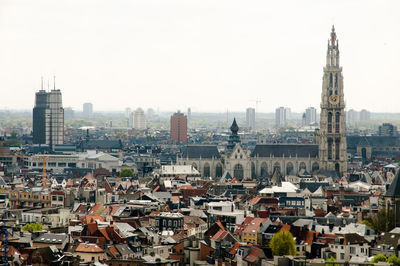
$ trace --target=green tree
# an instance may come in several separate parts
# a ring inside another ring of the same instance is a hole
[[[338,264],[328,263],[326,263],[325,266],[340,266]],[[327,261],[328,262],[335,262],[336,261],[334,257],[333,259],[332,255]]]
[[[400,258],[396,257],[396,255],[392,254],[394,255],[392,255],[387,259],[387,263],[388,262],[394,266],[400,266]]]
[[[365,219],[365,220],[371,224],[373,229],[380,232],[387,232],[391,230],[395,227],[394,223],[395,217],[394,218],[394,213],[390,211],[380,210],[378,213],[371,215]]]
[[[43,230],[43,226],[39,223],[29,223],[24,226],[23,225],[23,229],[24,231],[28,231],[32,233],[32,232],[41,231]]]
[[[371,261],[372,263],[381,262],[387,262],[387,260],[386,256],[382,254],[379,254],[375,256],[374,257]]]
[[[125,168],[121,170],[120,173],[120,177],[134,177],[134,173],[132,169],[128,168]]]
[[[288,231],[281,231],[277,233],[272,237],[272,238],[269,245],[271,249],[274,256],[292,255],[296,255],[296,251],[295,242],[292,234]]]
[[[362,224],[363,224],[373,229],[374,229],[374,227],[372,223],[370,221],[366,220],[363,220],[357,223]]]

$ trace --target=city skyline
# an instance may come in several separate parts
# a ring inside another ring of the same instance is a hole
[[[44,0],[33,3],[29,1],[10,1],[0,5],[4,15],[0,21],[0,47],[3,64],[0,68],[3,75],[0,85],[4,90],[19,91],[22,96],[17,101],[12,94],[5,94],[0,103],[1,108],[18,109],[33,106],[33,95],[40,87],[40,76],[50,79],[56,74],[56,87],[63,92],[64,105],[79,109],[84,102],[92,102],[97,110],[122,110],[121,106],[141,107],[146,109],[155,106],[164,110],[185,109],[190,106],[194,112],[202,111],[219,112],[244,110],[249,107],[256,107],[256,101],[261,101],[257,108],[257,112],[273,112],[277,106],[290,106],[294,112],[301,112],[309,106],[319,106],[322,72],[329,29],[334,23],[340,40],[342,64],[344,68],[346,83],[346,109],[368,109],[373,112],[400,112],[396,105],[397,88],[400,78],[396,73],[397,62],[400,58],[400,35],[396,26],[400,21],[395,11],[400,4],[395,1],[336,1],[331,4],[320,4],[313,1],[274,3],[234,1],[169,2],[149,1],[126,2],[120,1],[89,1],[84,4],[80,1],[56,2]],[[164,101],[177,92],[184,101],[178,104],[174,101]],[[152,100],[144,104],[141,97],[150,91]],[[374,91],[378,89],[379,94],[392,96],[377,101]],[[274,98],[274,106],[268,102]],[[113,100],[108,96],[113,92]]]

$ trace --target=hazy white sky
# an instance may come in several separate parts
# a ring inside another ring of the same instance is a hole
[[[163,110],[185,110],[190,106],[193,111],[243,111],[246,107],[255,106],[255,99],[260,99],[259,112],[272,112],[279,106],[287,106],[300,113],[308,106],[319,107],[327,44],[332,24],[335,26],[340,45],[344,79],[345,97],[348,108],[363,109],[379,112],[400,112],[400,1],[368,0],[262,0],[258,1],[244,0],[180,0],[64,0],[1,0],[0,8],[0,108],[29,109],[34,105],[34,94],[40,87],[41,76],[51,80],[56,74],[56,87],[62,90],[64,106],[80,110],[84,102],[93,102],[95,110],[122,110],[126,107],[159,108]]]

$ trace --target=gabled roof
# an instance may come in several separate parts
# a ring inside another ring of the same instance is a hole
[[[269,156],[278,157],[298,157],[307,158],[309,157],[314,158],[318,156],[318,145],[296,144],[257,144],[255,148],[251,154],[251,157],[271,157]]]
[[[253,246],[253,248],[252,246],[249,253],[244,259],[245,261],[252,262],[256,262],[259,258],[259,257],[263,255],[263,251],[262,250],[258,248]]]
[[[182,156],[184,158],[196,159],[200,158],[205,159],[210,159],[214,157],[217,158],[221,158],[220,154],[216,145],[188,145],[183,149]]]
[[[390,185],[385,195],[387,197],[400,197],[400,171],[398,171],[394,179]]]
[[[213,240],[220,241],[224,239],[228,234],[228,231],[224,230],[219,230],[212,238]]]

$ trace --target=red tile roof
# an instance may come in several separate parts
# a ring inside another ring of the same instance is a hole
[[[244,259],[244,260],[252,263],[256,262],[261,254],[262,254],[262,250],[253,246],[253,248],[252,246],[249,253]]]
[[[115,259],[116,258],[119,256],[119,252],[118,251],[115,247],[116,246],[113,246],[109,248],[109,251]]]
[[[220,241],[225,238],[225,236],[229,233],[225,230],[219,230],[212,238],[213,240]]]
[[[235,242],[235,245],[234,243],[233,248],[228,252],[232,255],[236,254],[237,250],[240,246],[240,243],[239,242]]]
[[[81,222],[87,224],[91,223],[95,223],[96,219],[97,220],[104,222],[105,222],[104,218],[102,216],[92,215],[87,215],[89,216],[85,216],[81,218]]]
[[[96,244],[92,244],[80,243],[75,250],[75,252],[95,253],[99,253],[103,252],[103,249],[102,249],[98,246]]]
[[[88,229],[91,235],[96,234],[94,233],[99,230],[98,229],[97,223],[90,223],[86,226],[88,226]]]
[[[219,227],[221,230],[225,230],[225,228],[222,224],[221,221],[218,220],[216,223]]]
[[[89,212],[89,214],[93,214],[97,212],[97,211],[103,207],[103,205],[101,204],[95,204],[91,209]]]
[[[104,237],[107,241],[110,241],[111,239],[105,228],[100,228],[99,230],[100,232]]]
[[[290,231],[291,227],[290,225],[284,224],[283,223],[281,230],[282,231]]]

